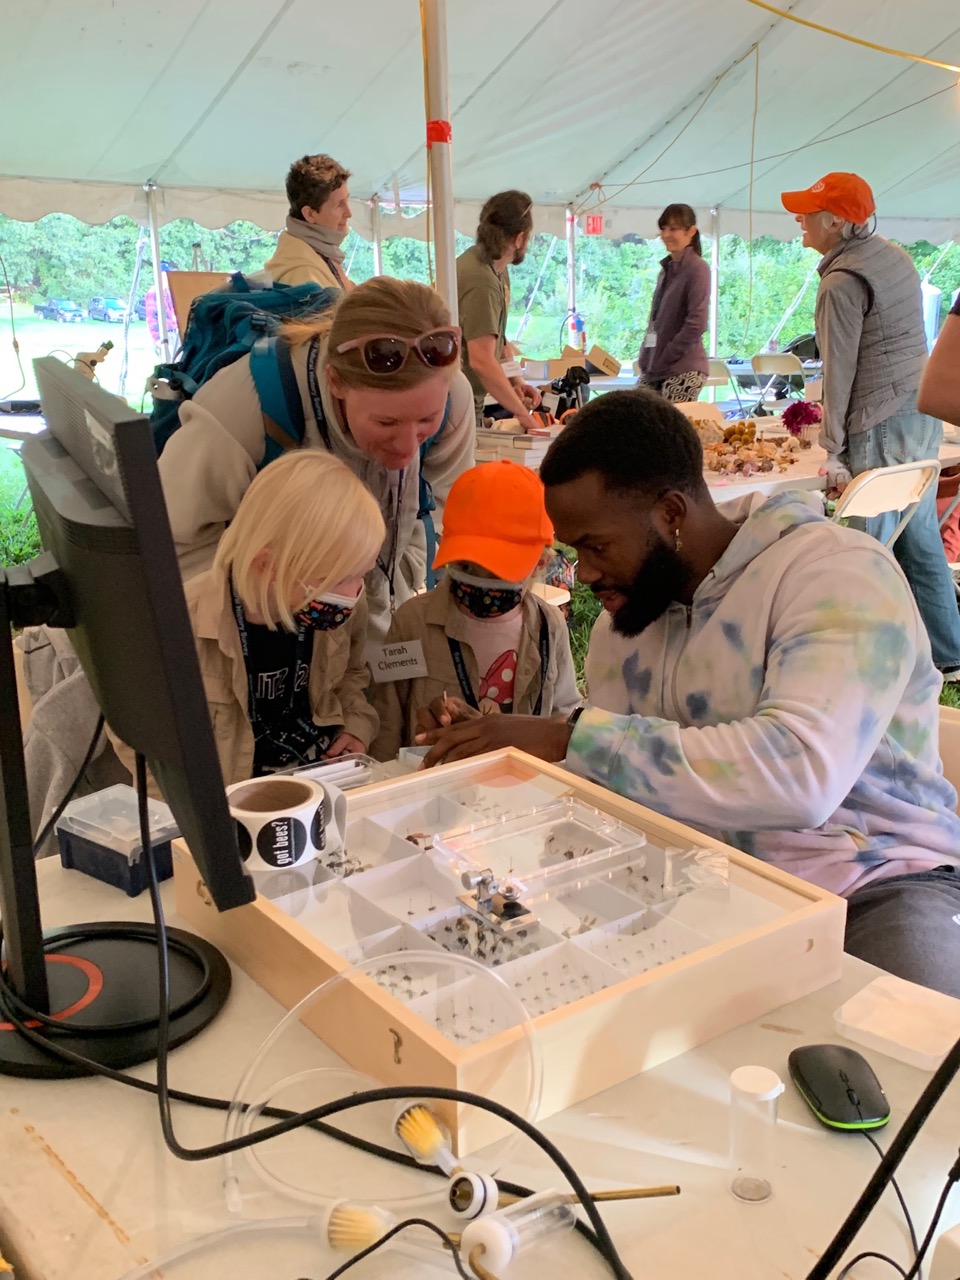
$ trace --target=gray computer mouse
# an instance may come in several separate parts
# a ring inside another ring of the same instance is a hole
[[[799,1047],[790,1053],[788,1061],[790,1076],[802,1096],[818,1120],[831,1129],[849,1131],[881,1128],[890,1120],[890,1107],[882,1088],[871,1066],[858,1052],[845,1046],[822,1044]]]

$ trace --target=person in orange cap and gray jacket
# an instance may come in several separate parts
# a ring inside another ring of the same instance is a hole
[[[801,225],[804,245],[823,255],[818,268],[821,278],[816,301],[816,335],[824,366],[823,416],[820,440],[828,455],[828,486],[844,487],[855,475],[876,468],[938,457],[943,425],[917,409],[917,394],[927,357],[919,276],[907,252],[874,232],[875,200],[867,182],[854,173],[829,173],[807,190],[782,193],[782,203]],[[934,491],[924,499],[892,549],[911,586],[931,642],[934,661],[946,680],[960,681],[960,615],[938,528]],[[891,513],[855,523],[882,541],[892,534],[899,517]]]
[[[520,715],[569,715],[580,703],[566,622],[559,610],[530,592],[531,580],[547,548],[553,544],[553,529],[545,510],[543,484],[533,469],[505,460],[477,466],[463,473],[452,485],[445,509],[443,535],[434,566],[446,568],[446,578],[431,591],[409,600],[396,611],[384,648],[405,643],[421,663],[420,673],[390,680],[391,670],[374,671],[373,702],[380,717],[380,731],[371,751],[380,760],[392,759],[401,747],[413,745],[417,732],[473,715],[514,713]]]

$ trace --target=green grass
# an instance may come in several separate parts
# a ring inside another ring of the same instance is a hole
[[[581,693],[585,693],[584,665],[592,627],[602,608],[600,601],[587,586],[577,582],[574,587],[571,598],[571,612],[570,639],[578,687]]]
[[[28,493],[18,510],[16,507],[26,483],[23,467],[18,453],[10,448],[1,448],[0,453],[0,567],[8,567],[26,562],[41,552],[41,546],[36,521]]]
[[[19,398],[36,397],[37,392],[32,363],[35,358],[52,354],[71,359],[80,351],[95,351],[104,341],[111,341],[116,345],[98,369],[98,380],[109,391],[119,394],[119,380],[122,363],[123,326],[87,320],[73,324],[62,324],[35,316],[28,304],[14,304],[17,337],[26,385],[17,391],[21,376],[13,347],[9,310],[5,303],[0,309],[0,399],[12,396]],[[128,339],[128,366],[124,392],[131,405],[139,409],[146,379],[158,361],[145,322],[133,320],[130,325]]]

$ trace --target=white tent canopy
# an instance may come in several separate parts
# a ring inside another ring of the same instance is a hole
[[[855,169],[870,181],[877,195],[881,230],[906,241],[960,237],[960,94],[954,74],[846,43],[769,14],[743,0],[447,0],[457,227],[472,234],[481,201],[494,190],[521,186],[535,198],[538,229],[563,235],[565,205],[588,211],[603,189],[604,235],[652,234],[659,211],[672,200],[692,203],[710,230],[709,211],[717,208],[723,231],[791,237],[796,227],[779,205],[780,190],[807,185],[830,169]],[[424,203],[426,196],[422,54],[418,7],[412,0],[362,0],[353,7],[316,0],[128,0],[39,0],[5,8],[0,89],[0,212],[28,221],[59,210],[96,223],[124,213],[146,221],[144,182],[156,181],[160,221],[187,216],[211,228],[240,217],[278,228],[286,212],[282,180],[292,158],[325,150],[352,169],[357,231],[370,236],[370,197],[384,201],[383,235],[402,231],[389,205]],[[960,61],[960,8],[955,0],[779,0],[798,16],[952,64]],[[750,183],[756,65],[753,45],[760,46],[752,195]],[[423,218],[402,221],[403,234],[423,235]]]

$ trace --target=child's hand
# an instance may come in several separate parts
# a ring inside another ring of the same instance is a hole
[[[344,731],[337,735],[325,754],[325,758],[329,759],[348,754],[366,754],[367,747],[360,739]]]
[[[436,699],[427,707],[421,708],[417,714],[417,737],[424,733],[448,727],[453,724],[480,716],[480,712],[472,708],[466,702],[445,694],[441,697]]]

